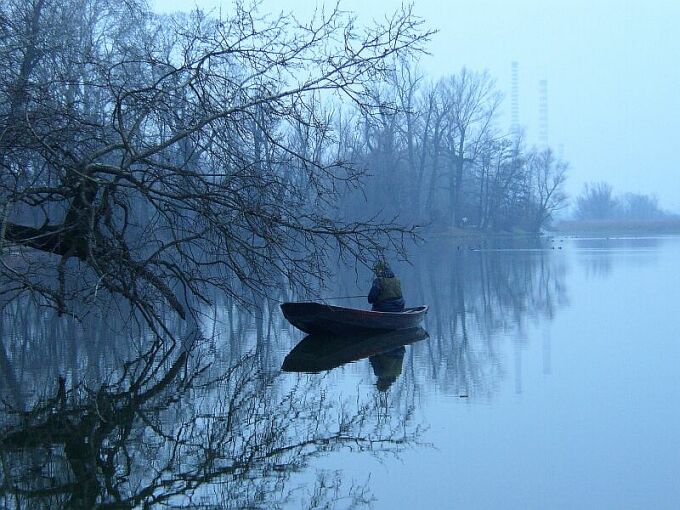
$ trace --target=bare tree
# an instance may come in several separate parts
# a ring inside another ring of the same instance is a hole
[[[550,220],[552,214],[566,205],[567,197],[564,191],[564,187],[568,166],[566,162],[556,158],[552,150],[548,148],[541,151],[536,151],[529,156],[529,167],[533,182],[533,195],[532,200],[534,209],[532,230],[537,231]]]
[[[659,206],[658,198],[653,195],[649,195],[638,193],[626,193],[621,197],[622,213],[626,218],[638,220],[660,219],[668,216],[668,213]]]
[[[613,189],[610,184],[603,182],[597,183],[586,183],[581,194],[576,198],[576,216],[580,219],[589,220],[610,219],[616,216],[619,206],[618,200],[613,196]]]
[[[449,188],[451,197],[450,203],[453,225],[460,226],[461,220],[463,181],[464,168],[466,164],[476,159],[480,145],[491,128],[496,111],[500,103],[501,97],[495,88],[495,84],[487,72],[477,73],[463,68],[459,73],[445,80],[444,89],[449,99],[450,108],[449,113],[449,119],[451,126],[449,139],[453,170],[450,174]]]
[[[2,3],[2,26],[0,95],[8,99],[0,110],[1,188],[4,244],[41,251],[44,255],[24,251],[24,262],[0,266],[5,293],[38,292],[50,305],[67,312],[71,301],[95,302],[103,291],[127,297],[150,322],[158,318],[156,305],[163,300],[183,317],[191,311],[190,301],[197,297],[208,301],[210,288],[241,298],[243,285],[260,294],[284,277],[293,285],[309,286],[312,278],[324,277],[328,250],[363,260],[391,242],[397,248],[402,227],[361,221],[343,222],[334,212],[334,199],[343,187],[357,186],[362,172],[322,148],[331,145],[329,119],[319,107],[324,97],[348,100],[367,113],[381,108],[369,91],[390,73],[393,58],[418,52],[429,34],[407,8],[396,13],[384,23],[362,29],[353,17],[337,9],[319,12],[306,24],[290,16],[266,17],[238,3],[229,15],[216,19],[197,10],[190,15],[159,18],[139,3],[104,0],[35,0],[28,3]],[[310,153],[289,136],[302,127],[320,148]]]
[[[439,220],[442,215],[437,212],[436,205],[436,192],[442,172],[440,167],[443,157],[446,133],[449,128],[446,119],[450,111],[451,105],[446,96],[443,96],[441,91],[442,87],[441,82],[431,87],[426,93],[427,101],[427,117],[432,121],[431,148],[431,169],[426,201],[430,220],[435,222]],[[429,143],[428,133],[426,130],[423,134],[423,147],[428,147]]]

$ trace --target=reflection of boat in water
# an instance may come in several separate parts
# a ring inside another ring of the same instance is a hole
[[[403,346],[428,338],[428,333],[421,327],[391,332],[367,335],[334,336],[308,335],[290,351],[283,363],[282,370],[289,372],[318,372],[328,370],[350,362],[370,357],[376,357],[399,349],[403,350]],[[399,373],[401,370],[401,364],[399,364]],[[376,373],[380,378],[380,373]]]
[[[282,311],[287,320],[297,328],[309,334],[326,334],[336,335],[352,333],[370,333],[403,330],[417,328],[421,323],[427,311],[427,306],[408,308],[401,312],[381,312],[368,310],[348,308],[312,302],[294,302],[281,304]]]

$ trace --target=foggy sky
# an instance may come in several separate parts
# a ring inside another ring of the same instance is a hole
[[[669,0],[628,1],[624,0],[571,1],[519,0],[415,0],[414,12],[439,31],[429,45],[430,55],[420,60],[422,71],[434,79],[457,71],[463,66],[476,70],[488,69],[505,96],[500,127],[509,130],[511,62],[519,63],[520,119],[530,145],[538,143],[538,83],[542,78],[548,81],[549,144],[571,163],[567,190],[572,196],[579,193],[584,182],[605,180],[612,184],[616,193],[632,191],[658,195],[662,207],[680,212],[680,185],[676,184],[676,172],[679,167],[680,99],[677,88],[680,83],[680,35],[677,22],[680,17],[680,2]],[[401,6],[402,0],[341,0],[341,8],[355,12],[363,19],[380,19]],[[291,0],[285,1],[263,0],[261,12],[291,11],[301,17],[309,16],[315,5],[334,5],[334,1]],[[231,2],[216,0],[153,0],[158,11],[188,10],[197,5],[204,9],[229,8]]]

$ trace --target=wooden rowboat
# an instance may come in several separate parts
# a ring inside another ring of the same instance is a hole
[[[386,332],[416,328],[420,325],[428,309],[427,305],[413,308],[407,308],[401,312],[381,312],[335,306],[313,302],[291,302],[281,304],[282,311],[287,320],[298,329],[310,334],[341,335],[345,334]]]

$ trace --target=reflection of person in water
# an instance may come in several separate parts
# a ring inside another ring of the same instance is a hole
[[[400,281],[394,274],[388,265],[385,261],[377,261],[373,268],[375,275],[373,283],[368,296],[368,301],[372,306],[372,310],[386,312],[399,312],[404,309],[405,303],[402,294]]]
[[[403,360],[405,353],[405,347],[401,346],[390,351],[378,355],[370,356],[369,361],[377,378],[376,385],[377,389],[382,392],[386,391],[395,381],[401,373]]]

